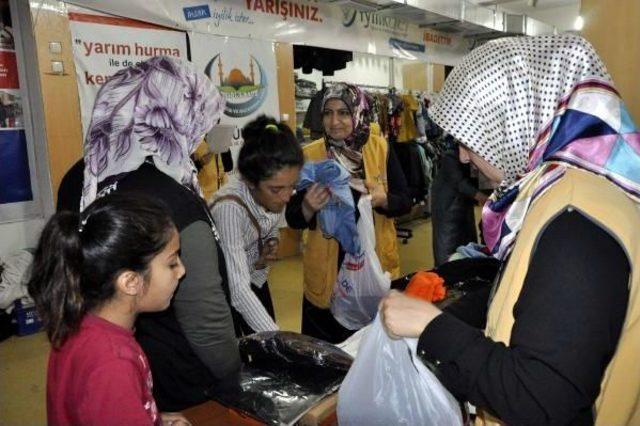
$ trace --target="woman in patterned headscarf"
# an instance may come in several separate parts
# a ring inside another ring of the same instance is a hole
[[[393,293],[381,304],[386,326],[393,335],[420,337],[418,349],[452,393],[482,409],[480,416],[487,424],[498,419],[510,424],[638,424],[640,420],[640,363],[636,362],[640,337],[640,246],[638,197],[640,193],[640,137],[604,66],[590,44],[577,35],[529,37],[493,41],[470,53],[453,71],[431,111],[433,120],[461,142],[461,161],[471,161],[501,185],[483,208],[483,231],[490,252],[505,263],[491,297],[485,334],[427,303],[417,302]]]
[[[180,233],[182,260],[188,273],[181,281],[168,310],[159,314],[140,315],[136,325],[136,337],[149,359],[154,381],[154,395],[161,411],[178,411],[206,400],[205,392],[217,379],[232,373],[240,366],[239,354],[230,311],[225,295],[226,280],[225,263],[218,245],[216,232],[201,194],[196,175],[197,171],[190,157],[206,133],[219,121],[224,109],[224,100],[210,80],[190,63],[167,57],[155,57],[135,66],[119,71],[98,91],[84,147],[84,173],[81,208],[85,208],[102,194],[114,191],[121,192],[144,193],[160,200],[166,205]],[[60,192],[79,192],[68,183],[73,179],[64,179]],[[70,199],[61,194],[58,199]],[[76,202],[67,207],[77,208]],[[73,169],[80,170],[80,164]]]
[[[397,159],[385,139],[370,132],[370,107],[363,92],[354,85],[339,83],[328,88],[323,99],[322,110],[325,137],[309,144],[303,148],[307,160],[315,161],[333,159],[342,165],[350,174],[350,187],[356,205],[361,194],[371,194],[376,234],[376,251],[384,270],[395,276],[399,275],[399,260],[394,222],[392,218],[407,213],[412,205],[406,189],[406,181]],[[324,238],[321,231],[315,228],[315,215],[328,201],[327,190],[317,184],[293,196],[287,208],[287,220],[290,226],[300,229],[313,228],[309,232],[303,260],[304,268],[304,288],[302,333],[336,343],[347,338],[353,332],[341,326],[334,318],[329,309],[331,293],[344,256],[344,250],[336,241]]]

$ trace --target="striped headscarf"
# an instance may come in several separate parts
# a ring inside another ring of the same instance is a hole
[[[109,178],[117,178],[140,167],[149,156],[158,169],[180,183],[201,194],[197,178],[197,170],[190,157],[205,134],[219,121],[224,109],[224,100],[210,80],[191,63],[168,57],[154,57],[137,65],[122,70],[113,75],[102,87],[96,97],[90,125],[84,143],[85,172],[81,211],[96,199],[99,184]]]
[[[640,140],[639,135],[602,62],[590,44],[580,36],[563,34],[550,36],[507,38],[492,41],[473,51],[452,71],[439,97],[429,110],[433,120],[467,147],[504,173],[504,181],[483,208],[483,233],[488,247],[497,258],[505,259],[512,248],[531,203],[562,176],[568,167],[578,167],[606,177],[637,201],[640,194]]]

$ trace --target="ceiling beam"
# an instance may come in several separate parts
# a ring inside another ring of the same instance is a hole
[[[484,0],[476,3],[477,5],[482,6],[491,6],[508,3],[512,3],[520,0]]]

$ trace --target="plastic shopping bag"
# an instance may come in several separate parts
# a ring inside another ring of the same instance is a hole
[[[386,333],[378,316],[361,344],[357,356],[339,390],[337,412],[340,426],[359,425],[394,425],[449,426],[462,425],[462,418],[459,406],[456,400],[427,368],[416,355],[417,339],[391,339]]]
[[[376,315],[380,299],[389,291],[391,282],[389,274],[383,271],[375,250],[375,234],[370,196],[361,196],[358,203],[358,208],[360,216],[357,226],[358,234],[360,238],[361,250],[355,254],[346,253],[334,286],[330,306],[332,314],[341,325],[351,330],[357,330],[370,323]]]

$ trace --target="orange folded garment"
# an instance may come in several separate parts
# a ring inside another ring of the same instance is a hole
[[[446,293],[446,289],[444,285],[444,281],[440,276],[433,272],[420,271],[413,276],[405,290],[405,294],[424,300],[431,302],[436,302],[444,299]]]

